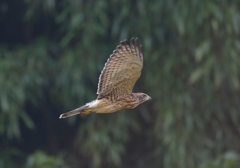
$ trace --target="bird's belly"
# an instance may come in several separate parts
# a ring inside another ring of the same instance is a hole
[[[124,108],[123,107],[121,104],[110,104],[112,105],[103,106],[105,107],[98,108],[94,111],[97,113],[112,113],[120,110]]]
[[[89,107],[90,108],[97,113],[111,113],[124,109],[131,109],[135,107],[135,104],[131,102],[134,102],[132,101],[128,101],[130,100],[126,98],[122,98],[114,101],[109,101],[108,99],[104,99],[96,100],[87,104]]]

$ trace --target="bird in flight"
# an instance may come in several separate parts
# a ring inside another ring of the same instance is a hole
[[[147,94],[143,93],[132,93],[133,88],[136,82],[140,76],[143,65],[143,53],[142,44],[140,47],[138,42],[138,38],[133,38],[130,40],[130,44],[125,40],[120,42],[116,49],[107,61],[104,68],[101,73],[99,80],[97,93],[98,95],[97,99],[83,106],[69,112],[61,114],[59,118],[65,118],[79,114],[82,116],[89,114],[92,112],[101,113],[112,113],[118,111],[122,109],[132,109],[144,102],[152,99]]]

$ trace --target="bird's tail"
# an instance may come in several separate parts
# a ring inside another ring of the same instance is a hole
[[[84,105],[84,106],[78,108],[74,110],[70,111],[66,113],[61,114],[59,118],[62,119],[60,118],[65,118],[79,114],[81,114],[81,116],[89,114],[94,111],[90,108],[89,107],[88,105]]]

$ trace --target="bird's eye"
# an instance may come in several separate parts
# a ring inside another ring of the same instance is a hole
[[[146,95],[142,95],[142,98],[146,98]]]

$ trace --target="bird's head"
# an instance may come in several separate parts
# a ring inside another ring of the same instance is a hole
[[[140,104],[146,101],[151,100],[151,97],[144,93],[134,93],[137,99],[139,104]]]

